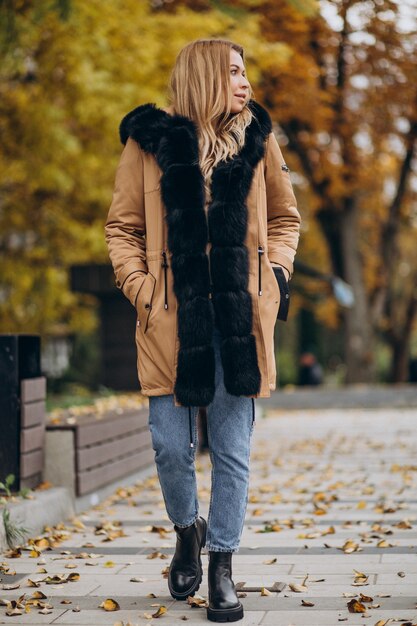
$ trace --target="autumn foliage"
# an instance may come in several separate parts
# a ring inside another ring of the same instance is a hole
[[[199,37],[225,37],[240,42],[246,50],[246,65],[256,98],[267,107],[276,123],[276,130],[290,166],[303,220],[299,258],[323,271],[335,273],[354,287],[355,307],[342,311],[329,294],[314,311],[320,321],[344,331],[349,380],[371,380],[375,374],[374,352],[377,342],[384,342],[393,353],[391,379],[404,379],[417,308],[415,239],[417,226],[416,213],[415,143],[417,139],[416,38],[416,9],[411,5],[384,0],[315,2],[311,0],[235,0],[219,3],[208,0],[164,2],[62,0],[58,3],[23,1],[1,4],[0,124],[2,140],[0,150],[0,331],[5,332],[38,332],[44,335],[90,330],[97,324],[95,299],[69,291],[68,267],[77,262],[106,262],[108,258],[102,229],[111,198],[114,173],[121,150],[117,123],[128,110],[146,101],[166,105],[166,86],[175,55],[186,42]],[[307,284],[303,306],[309,306],[308,293],[316,288]]]

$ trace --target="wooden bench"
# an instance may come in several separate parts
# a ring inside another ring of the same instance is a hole
[[[125,410],[122,414],[110,412],[101,416],[91,415],[77,417],[73,424],[69,419],[58,424],[48,423],[46,427],[46,459],[44,479],[55,485],[66,486],[71,490],[74,496],[81,496],[92,492],[104,486],[150,465],[155,460],[148,423],[148,406],[142,408]]]
[[[42,373],[40,363],[40,336],[23,333],[18,334],[8,333],[0,333],[0,481],[4,481],[9,475],[14,475],[14,481],[10,488],[17,493],[20,489],[37,487],[42,480],[46,385],[46,380]]]

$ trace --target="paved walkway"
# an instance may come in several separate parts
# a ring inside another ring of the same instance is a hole
[[[253,440],[250,499],[240,551],[233,558],[235,583],[241,583],[245,618],[238,623],[243,625],[297,626],[356,625],[417,624],[417,411],[413,409],[300,411],[284,414],[269,409],[261,417],[259,403]],[[165,513],[158,481],[155,474],[132,489],[121,489],[114,498],[50,533],[51,549],[40,553],[23,551],[19,559],[2,555],[3,582],[20,588],[0,590],[0,599],[16,600],[25,593],[20,610],[30,612],[20,615],[6,616],[7,606],[0,606],[0,624],[27,624],[106,625],[179,624],[185,621],[191,626],[206,622],[206,610],[171,599],[164,574],[174,551],[175,535]],[[199,454],[197,463],[201,513],[206,516],[209,502],[210,474],[210,456]],[[53,606],[42,610],[25,602],[39,592],[47,596],[38,602]],[[207,556],[203,553],[204,578],[197,597],[207,598]],[[121,610],[108,612],[98,606],[108,599],[117,601]],[[348,603],[366,612],[350,613]],[[4,574],[8,569],[17,571],[15,577]],[[74,581],[63,582],[69,575]],[[39,587],[29,586],[28,579]]]

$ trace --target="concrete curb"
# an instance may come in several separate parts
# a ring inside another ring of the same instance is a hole
[[[256,401],[266,410],[285,410],[334,409],[345,409],[352,408],[361,409],[410,408],[417,407],[417,384],[379,385],[362,385],[358,384],[344,387],[332,388],[324,386],[314,387],[281,389],[271,392],[270,398],[262,398]]]
[[[66,488],[56,487],[43,491],[37,491],[33,492],[34,499],[22,499],[17,502],[5,505],[9,508],[11,521],[18,526],[24,526],[29,532],[28,537],[33,537],[42,533],[45,526],[53,525],[73,517],[75,513],[74,504],[69,492]],[[7,549],[7,545],[5,537],[5,531],[2,514],[4,507],[0,507],[0,549]]]
[[[117,488],[130,486],[151,476],[156,472],[155,466],[151,465],[135,473],[122,478],[107,485],[92,493],[74,499],[70,489],[63,487],[56,487],[43,491],[32,491],[34,499],[21,499],[17,502],[9,503],[5,506],[10,510],[11,521],[19,527],[24,527],[29,531],[27,538],[35,537],[43,532],[45,526],[52,526],[61,522],[67,521],[83,511],[98,504],[115,492]],[[8,549],[2,513],[5,507],[0,505],[0,550]]]

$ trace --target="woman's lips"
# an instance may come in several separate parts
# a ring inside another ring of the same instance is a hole
[[[244,95],[236,95],[234,96],[240,99],[245,100],[246,98],[246,96]]]

